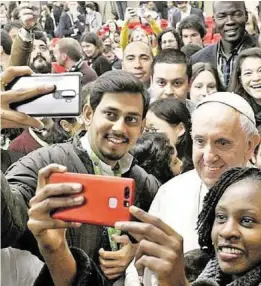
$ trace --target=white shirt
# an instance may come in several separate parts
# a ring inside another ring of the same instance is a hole
[[[208,191],[207,187],[204,185],[195,169],[194,169],[172,179],[162,186],[160,188],[150,207],[149,213],[159,218],[174,229],[178,233],[183,237],[183,247],[184,253],[192,249],[200,248],[198,242],[198,234],[196,229],[198,216],[203,207],[203,200]],[[143,280],[144,286],[154,286],[158,285],[156,277],[149,269],[145,269]],[[131,283],[137,279],[134,275],[133,264],[131,264],[126,272],[126,279],[125,285],[135,286],[140,284]],[[132,274],[128,274],[132,272]]]
[[[9,248],[1,249],[1,285],[8,286],[18,286],[22,285],[26,286],[30,286],[34,284],[35,280],[38,276],[40,271],[43,267],[44,263],[35,256],[30,253],[30,252],[12,248],[8,247]]]
[[[184,12],[180,10],[181,14],[181,20],[182,20],[188,16],[190,16],[192,6],[191,8],[191,5],[187,4],[187,10],[188,11]]]

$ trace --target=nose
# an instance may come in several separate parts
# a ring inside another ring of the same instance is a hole
[[[254,72],[252,75],[252,81],[259,81],[261,78],[261,73],[259,72]]]
[[[226,26],[227,25],[234,25],[235,24],[234,17],[232,15],[228,15],[227,18]]]
[[[126,132],[126,126],[124,118],[120,118],[116,121],[115,121],[112,127],[112,130],[115,132],[113,133],[120,134],[125,134]]]
[[[167,84],[164,89],[164,94],[168,97],[169,97],[174,95],[173,89],[171,84]]]
[[[203,95],[207,95],[209,92],[209,91],[206,85],[205,84],[202,88],[202,90],[201,94]]]
[[[136,65],[134,66],[136,70],[137,69],[141,69],[142,68],[140,58],[138,57],[136,57],[135,60],[134,64]]]
[[[219,236],[226,240],[237,239],[241,238],[240,237],[240,233],[239,231],[237,222],[232,218],[231,218],[227,220],[227,221],[220,225]]]
[[[210,164],[211,164],[218,160],[218,156],[214,151],[214,147],[213,149],[210,145],[206,145],[204,149],[203,158],[205,163]]]

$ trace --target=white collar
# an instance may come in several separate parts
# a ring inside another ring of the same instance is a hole
[[[181,11],[181,15],[182,19],[190,15],[191,13],[192,6],[189,4],[187,4],[187,11],[185,12]]]
[[[46,147],[50,145],[44,141],[38,137],[38,136],[33,130],[30,126],[28,130],[30,134],[37,142],[38,143],[43,147]]]
[[[118,162],[119,166],[120,166],[121,174],[123,174],[130,170],[133,160],[133,156],[130,154],[128,153],[122,157]],[[86,134],[82,137],[80,139],[82,146],[87,152],[90,158],[92,157],[92,152],[94,152],[91,147],[88,136],[89,136],[87,131]],[[113,171],[111,166],[107,164],[100,160],[100,162],[104,175],[107,175],[114,176],[114,171]]]

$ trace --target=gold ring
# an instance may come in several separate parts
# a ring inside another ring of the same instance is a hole
[[[5,88],[7,85],[7,83],[2,79],[4,78],[0,77],[1,89],[1,90],[5,90]]]

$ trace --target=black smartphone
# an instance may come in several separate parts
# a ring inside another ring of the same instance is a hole
[[[71,73],[49,74],[34,74],[27,76],[18,77],[6,87],[6,90],[15,90],[32,88],[38,85],[52,84],[57,88],[51,93],[37,96],[31,99],[10,104],[10,108],[17,111],[22,112],[34,117],[74,117],[81,114],[81,80],[82,74],[78,72],[69,72]]]

